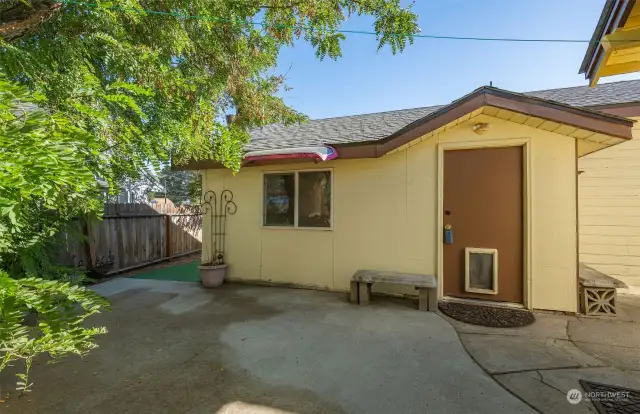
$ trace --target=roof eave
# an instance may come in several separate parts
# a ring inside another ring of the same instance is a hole
[[[631,129],[635,121],[626,118],[589,109],[575,107],[557,102],[508,91],[492,87],[484,86],[445,106],[426,116],[415,121],[382,139],[343,144],[329,142],[323,143],[337,148],[340,159],[365,158],[378,158],[459,118],[480,108],[488,106],[520,113],[595,132],[626,140],[632,138]],[[221,164],[211,161],[193,161],[183,166],[173,166],[172,169],[196,169],[221,168]],[[301,162],[294,160],[289,160],[293,162]]]
[[[601,42],[604,36],[613,32],[618,28],[624,26],[636,0],[607,0],[604,6],[601,14],[580,67],[579,74],[585,73],[585,79],[592,80],[598,68],[602,63],[603,50],[601,46]]]
[[[482,87],[427,116],[414,122],[385,138],[375,141],[360,142],[356,144],[338,144],[334,145],[338,150],[341,158],[374,158],[379,157],[451,122],[477,109],[488,106],[509,110],[600,133],[627,140],[632,138],[631,131],[634,121],[621,117],[607,114],[587,109],[576,108],[568,105],[515,93],[491,87]]]
[[[610,17],[611,11],[616,0],[607,0],[602,11],[589,43],[584,57],[580,67],[579,74],[585,73],[590,65],[593,58],[599,47],[599,42],[604,34],[605,26]]]

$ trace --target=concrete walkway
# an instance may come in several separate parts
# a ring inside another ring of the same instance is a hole
[[[2,413],[281,413],[525,413],[533,410],[504,389],[478,366],[465,351],[454,329],[437,314],[416,311],[411,302],[376,299],[369,308],[349,304],[345,295],[323,292],[236,285],[226,285],[216,290],[205,290],[196,283],[127,279],[122,278],[99,285],[96,289],[112,300],[114,311],[97,317],[96,322],[106,324],[110,332],[99,340],[100,347],[84,358],[72,357],[53,365],[38,364],[33,370],[34,392],[18,400],[13,393],[0,408]],[[3,392],[14,387],[14,378],[3,373],[0,382]]]
[[[603,319],[571,317],[560,315],[538,313],[536,324],[522,328],[501,329],[480,327],[466,324],[446,318],[455,327],[466,349],[474,359],[504,387],[543,413],[597,413],[592,403],[585,400],[576,405],[569,404],[566,397],[568,391],[572,389],[582,390],[579,379],[636,389],[640,389],[640,297],[620,296],[618,305],[621,310],[621,317]]]

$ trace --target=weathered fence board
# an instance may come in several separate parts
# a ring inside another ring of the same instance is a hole
[[[195,252],[201,250],[202,230],[202,218],[198,206],[175,207],[170,205],[126,204],[105,204],[103,219],[86,225],[79,220],[76,226],[60,235],[61,246],[57,261],[68,266],[95,268],[96,272],[110,274]]]

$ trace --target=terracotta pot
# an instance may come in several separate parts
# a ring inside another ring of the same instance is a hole
[[[226,275],[228,264],[223,264],[221,265],[200,265],[200,275],[203,286],[210,288],[217,287],[223,284]]]

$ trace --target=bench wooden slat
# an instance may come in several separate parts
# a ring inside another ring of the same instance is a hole
[[[424,288],[437,288],[436,278],[432,275],[407,273],[367,270],[358,270],[352,277],[352,281],[366,283],[389,283],[413,286]]]
[[[609,280],[599,279],[596,280],[580,279],[580,285],[586,287],[604,288],[608,288],[615,289],[615,285],[613,281]]]
[[[583,263],[579,263],[579,271],[580,285],[587,287],[606,288],[627,287],[626,285],[618,286],[616,282],[622,283],[608,275],[597,270]]]

